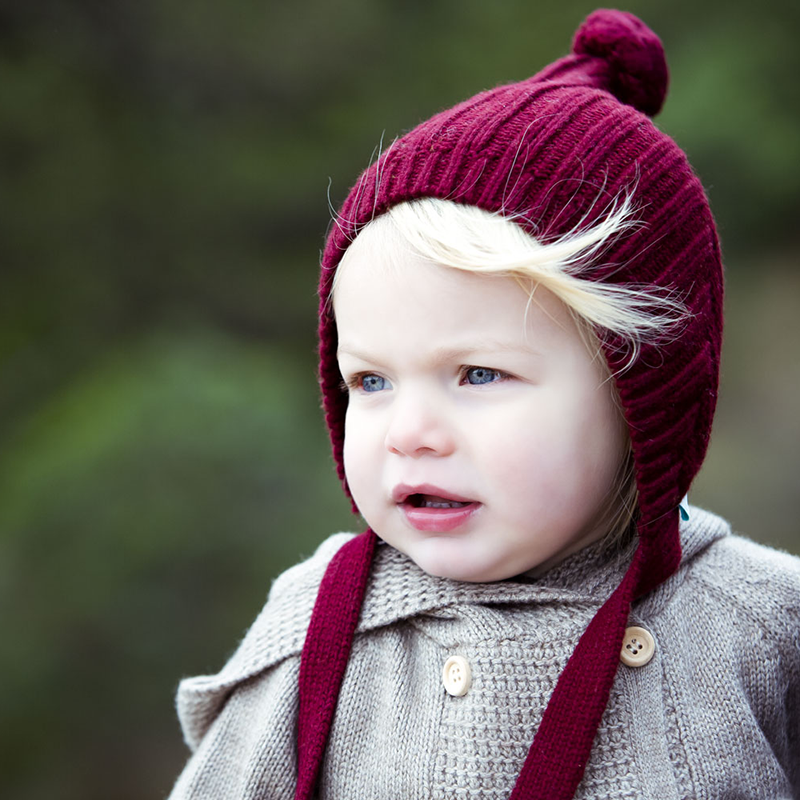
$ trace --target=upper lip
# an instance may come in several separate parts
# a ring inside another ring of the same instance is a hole
[[[428,495],[442,498],[443,500],[467,503],[474,502],[473,498],[469,498],[431,484],[407,485],[409,484],[397,484],[392,491],[392,498],[395,503],[399,504],[404,502],[409,496],[417,494]]]

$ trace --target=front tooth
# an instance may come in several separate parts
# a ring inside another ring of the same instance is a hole
[[[453,508],[457,506],[457,504],[453,502],[444,502],[430,501],[426,501],[426,507],[433,508]]]

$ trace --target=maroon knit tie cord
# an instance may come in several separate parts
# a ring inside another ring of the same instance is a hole
[[[584,772],[596,730],[606,705],[618,662],[637,572],[631,568],[621,584],[591,621],[561,675],[549,702],[511,796],[511,800],[568,800],[572,798]],[[599,664],[599,669],[586,671],[586,664]]]
[[[680,559],[677,507],[704,459],[716,400],[722,328],[722,267],[715,227],[702,186],[679,147],[647,118],[660,110],[667,90],[667,69],[660,41],[640,20],[625,12],[602,10],[590,15],[575,35],[573,52],[527,80],[486,91],[432,117],[396,141],[360,178],[341,207],[323,253],[320,283],[320,384],[338,474],[348,492],[342,457],[346,406],[336,357],[337,335],[329,300],[332,280],[341,257],[364,224],[397,203],[430,196],[505,214],[535,237],[555,237],[599,221],[617,197],[631,192],[639,224],[634,231],[611,243],[587,278],[609,284],[661,287],[667,292],[676,290],[690,314],[680,335],[657,346],[643,345],[633,365],[627,365],[627,350],[598,333],[621,400],[631,440],[639,494],[638,549],[621,584],[597,612],[573,652],[553,692],[511,796],[512,800],[566,800],[573,797],[590,757],[592,744],[613,684],[632,601],[656,587],[677,569]],[[370,571],[376,534],[368,532],[350,542],[335,556],[321,584],[301,658],[297,800],[313,796]]]
[[[310,798],[315,787],[360,612],[376,541],[375,533],[368,530],[340,549],[329,564],[319,590],[303,649],[299,677],[298,775],[295,800]]]

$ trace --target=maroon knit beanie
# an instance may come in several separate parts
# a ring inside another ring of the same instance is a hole
[[[556,686],[511,798],[571,799],[583,774],[619,661],[620,648],[632,601],[662,583],[679,565],[678,505],[704,459],[716,400],[722,325],[722,267],[715,227],[702,186],[680,148],[648,119],[661,109],[669,79],[661,42],[641,21],[626,12],[599,10],[590,15],[575,35],[572,52],[528,80],[491,89],[437,114],[399,139],[364,172],[344,202],[324,249],[320,287],[320,375],[324,406],[340,478],[345,482],[342,454],[347,396],[340,391],[336,327],[328,303],[333,277],[344,252],[363,226],[398,202],[424,197],[440,198],[508,215],[535,237],[551,238],[594,223],[609,209],[597,197],[632,193],[639,223],[634,232],[613,242],[587,278],[612,284],[644,286],[677,292],[691,315],[679,337],[657,345],[644,345],[630,369],[621,369],[628,353],[614,340],[598,332],[621,399],[631,439],[639,495],[638,548],[623,581],[597,613],[577,645]],[[297,799],[310,797],[317,776],[370,569],[376,535],[369,530],[346,545],[333,560],[321,585],[301,660]]]

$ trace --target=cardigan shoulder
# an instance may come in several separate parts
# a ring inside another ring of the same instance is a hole
[[[704,639],[721,641],[742,662],[754,660],[761,664],[771,663],[786,673],[786,678],[800,686],[800,558],[731,533],[712,537],[704,536],[694,542],[689,531],[684,546],[684,557],[678,572],[634,607],[635,613],[643,619],[658,620],[672,630],[685,631],[696,625],[708,632]],[[700,517],[692,531],[708,522],[728,524],[709,513],[693,507],[692,512]],[[754,642],[763,645],[754,649]]]
[[[733,534],[714,540],[685,560],[677,574],[633,608],[633,618],[653,632],[660,654],[665,702],[670,711],[674,763],[694,763],[694,784],[706,786],[710,796],[723,796],[736,775],[743,781],[769,780],[769,786],[792,786],[793,796],[800,796],[800,559]],[[687,743],[705,756],[692,759],[684,752]],[[752,768],[757,761],[761,772]],[[725,758],[712,755],[725,752]]]
[[[742,536],[733,535],[714,543],[696,565],[691,565],[691,578],[703,584],[723,601],[747,611],[770,631],[775,632],[782,630],[797,631],[800,621],[800,558],[781,551],[764,546]]]
[[[752,666],[772,662],[780,672],[787,691],[800,692],[800,559],[787,553],[761,545],[741,536],[733,535],[713,544],[703,556],[690,566],[687,581],[694,591],[704,593],[719,610],[719,619],[731,632],[731,636],[741,645],[743,656]]]
[[[685,557],[679,571],[643,603],[644,609],[657,613],[671,603],[678,603],[689,608],[693,602],[708,601],[716,608],[719,621],[730,620],[732,614],[741,625],[751,625],[770,638],[773,643],[795,654],[800,661],[800,558],[755,542],[743,536],[731,534],[717,538]]]
[[[188,678],[180,681],[176,701],[178,715],[186,744],[194,751],[236,685],[273,666],[301,652],[319,585],[329,563],[338,550],[356,535],[348,533],[337,533],[325,539],[310,558],[288,569],[274,580],[266,604],[244,637],[237,649],[219,673]]]

